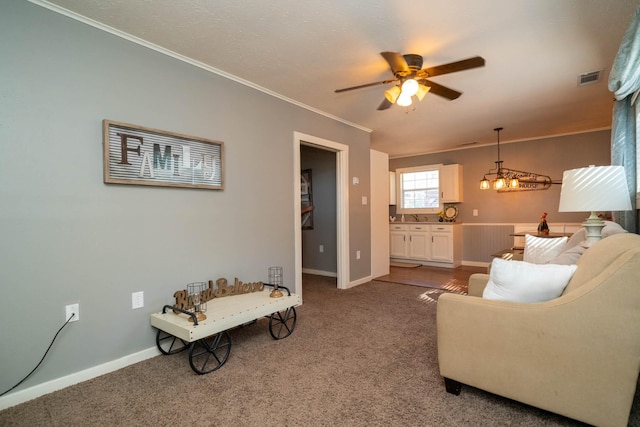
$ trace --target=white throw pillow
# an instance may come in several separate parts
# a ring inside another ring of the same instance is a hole
[[[527,234],[525,236],[525,246],[524,250],[523,261],[536,264],[542,264],[546,263],[560,254],[567,243],[568,237],[556,238],[546,238],[538,237]]]
[[[492,262],[489,281],[483,292],[483,298],[495,300],[530,303],[547,301],[559,297],[577,269],[576,265],[533,264],[522,261],[511,261],[495,258]]]

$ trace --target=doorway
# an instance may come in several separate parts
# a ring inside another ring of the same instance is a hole
[[[300,175],[301,171],[300,152],[300,146],[305,145],[324,150],[336,152],[336,224],[337,256],[337,288],[346,290],[349,286],[349,277],[348,202],[348,146],[331,141],[298,132],[294,132],[293,150],[294,154],[294,180],[294,222],[295,284],[294,288],[296,293],[302,294],[302,235],[301,212],[301,196]]]

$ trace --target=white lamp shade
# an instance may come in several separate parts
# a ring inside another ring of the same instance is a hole
[[[391,103],[394,104],[401,93],[401,88],[398,86],[393,86],[385,91],[384,93],[387,100]]]
[[[418,90],[416,94],[417,98],[421,101],[430,89],[430,87],[423,85],[420,84],[418,88]]]
[[[581,212],[604,211],[624,211],[631,210],[630,198],[624,168],[620,166],[591,166],[591,167],[568,170],[563,173],[563,178],[560,199],[559,212]]]

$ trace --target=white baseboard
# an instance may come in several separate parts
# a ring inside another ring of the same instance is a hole
[[[304,268],[303,267],[302,272],[302,273],[311,274],[329,277],[337,277],[337,272],[331,272],[319,270]]]
[[[372,279],[372,277],[371,276],[367,276],[348,283],[347,288],[347,289],[350,288],[366,283],[370,282]]]
[[[154,347],[96,366],[59,378],[22,390],[10,393],[0,398],[0,410],[2,410],[28,401],[44,395],[70,386],[120,369],[125,367],[151,358],[161,354],[155,345]]]

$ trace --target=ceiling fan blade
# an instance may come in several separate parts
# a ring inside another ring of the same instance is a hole
[[[397,79],[389,79],[391,80],[387,80],[371,83],[356,86],[340,89],[338,89],[333,92],[337,93],[341,93],[347,91],[364,88],[379,85],[387,84],[392,83],[397,81]]]
[[[485,59],[479,56],[478,56],[438,66],[426,68],[421,70],[416,74],[424,76],[422,77],[433,77],[439,75],[447,74],[460,71],[481,67],[485,65]]]
[[[409,75],[411,72],[407,63],[404,57],[400,53],[394,52],[382,52],[380,53],[390,66],[391,70],[395,76],[399,75]]]
[[[430,81],[428,80],[423,80],[425,86],[431,87],[430,92],[448,99],[451,100],[457,99],[462,93],[446,87]]]
[[[377,110],[381,110],[379,111],[385,110],[391,107],[393,104],[385,98],[378,107]]]

